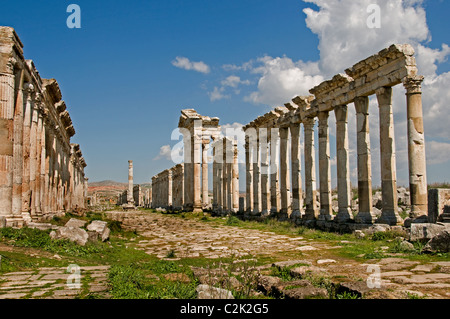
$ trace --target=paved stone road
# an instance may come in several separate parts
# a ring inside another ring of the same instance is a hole
[[[73,299],[83,291],[83,282],[88,281],[87,288],[91,294],[95,293],[101,298],[108,298],[107,288],[107,275],[109,266],[85,266],[80,268],[80,281],[81,287],[77,289],[78,288],[67,284],[76,284],[74,274],[69,273],[65,267],[61,268],[55,268],[47,267],[32,271],[26,271],[7,273],[0,276],[0,299],[18,299],[22,298],[29,299]]]
[[[302,259],[317,267],[335,278],[345,277],[354,280],[365,281],[369,278],[379,274],[384,293],[379,296],[383,298],[404,298],[408,293],[420,297],[425,296],[429,298],[450,298],[450,262],[422,262],[393,257],[389,258],[368,260],[364,264],[357,261],[336,256],[333,252],[336,246],[313,240],[306,240],[300,236],[284,236],[269,232],[217,225],[158,214],[153,214],[138,212],[108,212],[109,218],[122,221],[124,228],[134,229],[147,238],[136,243],[139,248],[162,259],[173,249],[175,257],[197,257],[216,258],[228,256],[233,253],[237,257],[245,255],[264,255],[282,257],[289,253],[289,259]]]

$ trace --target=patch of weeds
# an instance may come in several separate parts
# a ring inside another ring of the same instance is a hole
[[[408,299],[426,299],[427,295],[422,296],[418,296],[420,295],[414,293],[406,292],[407,298]]]
[[[115,220],[110,220],[112,221],[108,221],[107,226],[111,231],[113,233],[119,233],[123,231],[122,226],[122,222]]]
[[[172,248],[166,255],[166,258],[174,258],[176,257],[175,252]]]
[[[298,279],[297,278],[291,275],[291,273],[290,268],[286,267],[280,267],[282,268],[274,267],[271,269],[270,276],[273,276],[281,278],[281,280],[286,281],[292,281],[296,279]]]
[[[344,291],[343,293],[337,294],[335,295],[335,299],[363,299],[358,295],[350,292]]]
[[[336,298],[336,288],[329,277],[314,274],[310,273],[306,273],[303,277],[303,279],[305,279],[309,281],[314,287],[319,288],[323,288],[327,290],[330,299],[332,299]]]
[[[240,225],[241,221],[237,217],[233,216],[229,216],[225,223],[228,226],[236,226]]]
[[[386,233],[387,232],[375,232],[371,237],[372,240],[375,241],[382,241],[387,239],[388,237]]]

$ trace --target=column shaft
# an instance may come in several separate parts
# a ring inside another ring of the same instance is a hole
[[[357,151],[358,173],[358,189],[359,211],[356,217],[356,222],[368,224],[375,222],[375,216],[372,210],[372,182],[371,159],[369,124],[369,97],[357,97],[354,102],[356,110],[357,130]]]
[[[279,128],[271,128],[270,155],[270,182],[271,204],[271,213],[276,213],[281,211],[281,202],[279,184],[279,179],[278,181],[279,175]]]
[[[348,116],[347,105],[343,105],[335,108],[336,123],[337,167],[338,204],[339,208],[338,214],[336,216],[337,222],[346,222],[352,219],[351,206],[351,189],[350,180],[349,157],[348,134],[348,130],[347,126]]]
[[[396,166],[395,145],[394,124],[392,106],[392,88],[388,87],[383,87],[376,91],[379,107],[380,137],[381,174],[382,192],[382,214],[378,221],[392,225],[400,224],[401,219],[398,213],[397,185],[396,184]]]
[[[260,139],[261,159],[261,215],[266,216],[270,215],[270,197],[269,174],[269,154],[268,133],[267,128],[260,128],[260,136],[259,141]]]
[[[312,220],[318,218],[318,213],[316,199],[316,185],[315,162],[314,130],[315,120],[316,119],[310,118],[304,120],[304,130],[305,150],[304,154],[305,160],[304,159],[305,165],[305,214],[304,218],[308,220]]]
[[[319,112],[318,116],[319,120],[318,134],[319,142],[319,176],[320,198],[320,212],[319,219],[328,221],[333,219],[332,209],[331,188],[331,173],[329,133],[329,128],[328,124],[329,112]]]
[[[303,206],[301,168],[300,143],[300,124],[295,124],[290,126],[291,136],[291,165],[292,173],[291,171],[292,185],[292,213],[291,217],[301,218],[302,214]]]
[[[281,206],[281,213],[286,214],[290,214],[290,190],[289,169],[288,146],[289,131],[288,127],[284,128],[280,128],[280,184]]]
[[[208,155],[207,157],[209,146],[209,140],[208,143],[202,143],[202,197],[203,207],[206,208],[209,206],[209,199],[208,178]]]

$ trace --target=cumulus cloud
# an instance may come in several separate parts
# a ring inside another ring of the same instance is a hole
[[[254,91],[245,98],[246,101],[274,106],[282,105],[294,97],[301,94],[306,95],[310,89],[324,80],[322,76],[318,74],[319,72],[317,63],[310,62],[306,63],[302,61],[295,62],[286,56],[273,58],[269,56],[264,56],[256,61],[260,64],[253,67],[251,73],[261,74],[258,84],[258,91]]]
[[[223,87],[214,87],[213,91],[208,93],[208,94],[210,98],[211,102],[219,100],[224,99],[230,98],[230,95],[228,95],[224,94],[225,88]]]
[[[172,158],[171,154],[172,150],[170,145],[163,145],[165,146],[161,146],[159,154],[152,160],[162,160],[160,159],[172,160]]]
[[[177,56],[173,62],[172,60],[172,65],[179,68],[187,70],[191,70],[202,73],[206,74],[210,73],[210,68],[208,65],[201,61],[197,62],[193,62],[188,59],[188,58]]]

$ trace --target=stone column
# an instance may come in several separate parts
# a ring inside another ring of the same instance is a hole
[[[424,78],[423,76],[417,76],[413,78],[405,78],[404,85],[406,89],[407,103],[408,137],[408,150],[409,172],[410,188],[411,210],[410,217],[414,219],[420,218],[420,221],[427,222],[428,216],[428,201],[427,188],[426,163],[425,142],[423,121],[422,100],[421,84]]]
[[[237,141],[234,141],[233,146],[233,154],[232,175],[232,183],[233,197],[232,202],[233,200],[232,206],[233,212],[236,213],[239,211],[239,169],[238,156],[238,152]]]
[[[305,160],[305,214],[304,218],[307,220],[313,220],[317,218],[319,213],[318,214],[316,199],[316,189],[315,156],[314,136],[314,132],[315,118],[308,118],[303,120],[304,129],[305,149],[304,154]]]
[[[334,108],[336,119],[336,132],[337,174],[338,202],[339,210],[335,219],[339,222],[346,222],[352,219],[351,204],[351,191],[350,178],[349,157],[348,134],[348,112],[347,105],[342,105]]]
[[[37,133],[38,119],[38,109],[36,104],[34,104],[32,110],[31,120],[30,139],[30,214],[34,219],[36,215],[36,183],[37,161],[38,163],[37,155],[38,151],[37,146],[38,148],[37,142],[38,136],[37,138],[38,131]]]
[[[11,74],[0,74],[0,158],[0,215],[8,219],[12,218],[13,177],[14,131],[14,93],[15,77]]]
[[[356,110],[357,128],[357,150],[358,172],[358,189],[359,211],[355,219],[357,223],[371,224],[376,220],[372,210],[372,183],[371,160],[370,138],[369,127],[369,97],[357,97],[354,102]]]
[[[270,176],[271,181],[270,182],[271,204],[271,213],[277,213],[281,211],[281,202],[279,186],[279,174],[278,170],[279,166],[279,151],[278,147],[279,143],[279,128],[271,128],[270,155]]]
[[[228,212],[228,190],[229,192],[227,178],[228,180],[228,171],[227,154],[227,150],[226,139],[225,137],[222,141],[223,148],[222,149],[223,162],[222,175],[223,173],[222,180],[222,211],[226,212],[227,210]]]
[[[194,131],[193,146],[193,200],[194,198],[193,212],[202,212],[201,189],[201,179],[200,181],[201,173],[201,167],[202,145],[202,141],[201,137],[197,136]]]
[[[253,132],[254,129],[250,128],[245,131],[245,151],[246,159],[245,157],[246,165],[246,212],[250,214],[253,210],[253,153],[253,146],[254,140],[250,132]]]
[[[395,225],[401,223],[401,218],[398,214],[398,201],[397,196],[396,173],[395,139],[394,130],[394,124],[392,106],[392,88],[388,87],[382,87],[377,90],[376,93],[379,105],[380,139],[381,172],[382,192],[382,214],[378,221],[384,223]]]
[[[202,144],[202,196],[203,208],[207,208],[209,204],[209,198],[208,179],[208,156],[207,156],[209,148],[209,141],[204,141]]]
[[[329,117],[329,112],[319,112],[318,116],[319,120],[318,130],[319,146],[319,176],[320,198],[320,211],[319,220],[329,221],[333,219],[332,209],[331,188],[331,171],[330,154],[329,131],[328,119]]]
[[[260,172],[260,152],[259,127],[256,130],[256,140],[254,144],[253,153],[253,200],[253,215],[257,215],[257,214],[261,213],[261,195]]]
[[[217,212],[221,212],[223,208],[223,170],[224,166],[223,159],[223,141],[219,140],[216,145],[217,170],[217,176],[218,174],[217,181]]]
[[[172,193],[173,185],[173,181],[172,177],[173,177],[172,169],[169,169],[168,172],[167,177],[168,175],[167,188],[168,186],[167,193],[167,201],[168,209],[172,209],[173,203],[173,191]]]
[[[212,145],[213,159],[213,185],[212,183],[213,189],[213,196],[212,209],[214,212],[217,211],[218,197],[217,199],[218,191],[218,172],[217,153],[217,148],[215,144]]]
[[[233,152],[234,154],[233,148],[232,141],[228,139],[226,139],[227,146],[226,150],[227,156],[227,160],[226,164],[227,168],[227,208],[229,212],[232,212],[233,208],[233,177]]]
[[[280,184],[281,206],[281,213],[289,215],[290,213],[290,195],[289,164],[288,149],[289,127],[281,127],[280,130]]]
[[[183,136],[184,158],[184,204],[183,209],[186,211],[192,211],[193,209],[193,158],[193,131],[183,128],[182,129]]]
[[[267,128],[260,128],[259,135],[261,154],[261,216],[270,216],[270,197],[269,174],[269,151],[268,136],[268,132]]]
[[[303,205],[302,188],[301,167],[300,144],[300,124],[295,124],[290,126],[291,136],[291,165],[292,173],[291,171],[292,179],[292,213],[291,217],[300,218],[302,215]]]
[[[28,82],[25,86],[25,103],[23,125],[23,165],[22,190],[22,217],[27,221],[31,221],[30,210],[31,193],[30,188],[30,150],[31,152],[30,138],[32,110],[32,102],[34,91],[34,86]]]
[[[45,141],[43,139],[43,119],[42,110],[38,110],[37,136],[37,157],[36,176],[35,199],[34,206],[35,204],[36,215],[40,218],[42,215],[42,192],[43,186],[43,160],[45,165]],[[67,164],[70,165],[70,162]],[[70,191],[67,192],[70,194]],[[44,165],[44,171],[45,167]]]
[[[127,199],[127,203],[130,205],[134,205],[133,188],[134,183],[133,182],[133,162],[134,161],[130,160],[127,162],[129,163],[128,172],[128,186]]]

